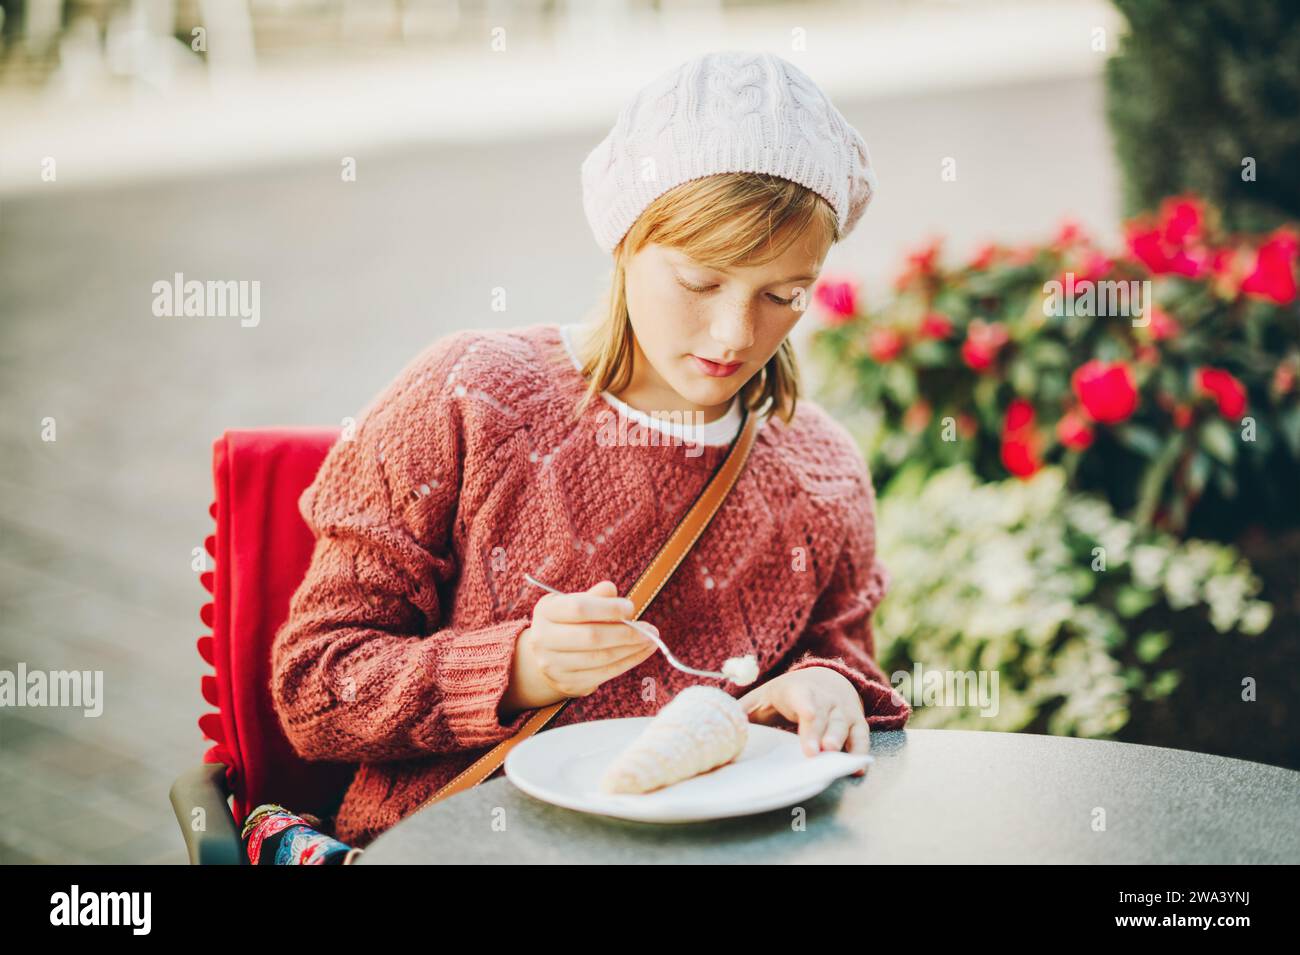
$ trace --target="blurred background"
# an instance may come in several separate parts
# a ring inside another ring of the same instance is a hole
[[[1005,702],[998,722],[950,705],[918,710],[916,724],[1109,736],[1300,767],[1296,707],[1296,550],[1287,505],[1294,388],[1273,380],[1296,352],[1295,297],[1248,295],[1263,243],[1271,275],[1295,265],[1282,225],[1296,218],[1299,41],[1290,5],[1156,2],[596,0],[0,0],[0,490],[0,668],[104,670],[104,716],[54,708],[0,709],[0,862],[185,862],[167,792],[174,777],[202,757],[198,606],[206,600],[194,562],[212,528],[212,442],[227,428],[337,424],[363,407],[424,345],[454,329],[577,321],[601,295],[609,271],[582,214],[579,168],[633,90],[690,55],[723,48],[772,50],[810,74],[869,143],[881,191],[854,234],[830,253],[818,307],[795,331],[810,386],[859,436],[882,493],[882,555],[901,583],[880,610],[879,653],[887,668],[1002,668]],[[1085,450],[1050,427],[1077,400],[1068,381],[1073,364],[1130,360],[1106,334],[1062,338],[1029,363],[1035,332],[1012,321],[1053,271],[1103,258],[1135,267],[1131,221],[1166,198],[1195,192],[1195,229],[1169,207],[1153,225],[1160,243],[1241,249],[1235,290],[1165,268],[1170,292],[1199,308],[1197,350],[1179,358],[1178,389],[1230,341],[1237,378],[1248,382],[1277,455],[1232,485],[1249,454],[1225,450],[1216,427],[1208,473],[1218,496],[1170,521],[1178,465],[1197,473],[1201,433],[1146,420]],[[154,282],[187,279],[260,282],[259,320],[156,316]],[[1046,434],[1030,469],[1007,463],[1004,415],[1017,396],[1034,400]],[[918,354],[920,321],[934,312],[950,325]],[[961,575],[959,569],[1015,566],[1015,584]],[[1157,461],[1155,501],[1142,513],[1134,487]],[[974,367],[963,343],[988,341],[994,375]],[[1275,509],[1231,509],[1266,485]],[[948,409],[963,440],[935,444]],[[1102,540],[1118,576],[1090,567]],[[1245,677],[1259,678],[1259,700],[1242,701]],[[491,309],[496,287],[510,290],[508,311]],[[1257,179],[1240,180],[1244,156],[1256,160]],[[1184,442],[1161,456],[1174,429]]]

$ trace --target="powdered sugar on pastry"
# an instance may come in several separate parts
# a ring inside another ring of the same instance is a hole
[[[748,734],[748,718],[736,699],[719,688],[699,685],[686,688],[660,710],[649,725],[608,767],[601,781],[601,789],[608,793],[644,793],[693,777],[731,761],[744,750]]]

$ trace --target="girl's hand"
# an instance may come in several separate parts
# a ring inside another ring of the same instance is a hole
[[[861,697],[856,687],[843,675],[826,667],[812,666],[777,676],[738,699],[752,723],[770,724],[782,717],[798,724],[798,734],[806,755],[813,756],[822,750],[837,751],[847,748],[850,753],[867,754],[870,748],[869,727],[865,718]],[[852,775],[864,775],[866,770],[859,770]]]
[[[617,585],[606,579],[585,592],[543,595],[534,607],[531,625],[521,632],[515,648],[510,681],[499,708],[502,716],[555,703],[563,698],[587,696],[600,685],[639,664],[659,648],[636,629],[618,621],[632,620],[634,608],[630,599],[618,596]]]

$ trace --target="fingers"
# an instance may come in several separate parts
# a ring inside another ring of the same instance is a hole
[[[860,718],[852,724],[850,731],[848,752],[855,754],[868,754],[870,750],[870,726],[865,720]]]
[[[601,682],[616,676],[643,660],[654,654],[657,648],[651,644],[629,650],[625,649],[611,649],[609,659],[592,664],[582,657],[575,656],[576,666],[568,671],[585,679],[597,679]]]
[[[826,724],[828,709],[826,704],[818,702],[809,687],[802,685],[791,686],[787,693],[768,696],[768,700],[786,720],[797,722],[801,745],[806,755],[813,756],[820,752],[823,734],[826,734]]]
[[[544,618],[557,623],[579,623],[613,621],[631,619],[635,610],[633,602],[628,597],[619,597],[612,582],[604,581],[584,593],[557,594],[549,593],[542,596],[533,610],[535,614],[540,613]]]
[[[601,668],[630,656],[644,656],[655,651],[657,646],[634,631],[625,642],[614,642],[613,638],[597,646],[584,645],[566,649],[547,643],[542,651],[542,656],[552,662],[556,667],[573,672],[577,672]],[[614,628],[619,625],[607,625]]]
[[[739,698],[738,702],[750,722],[765,724],[775,723],[781,718],[797,724],[797,734],[805,756],[814,756],[823,750],[837,752],[846,749],[849,753],[866,754],[870,748],[869,728],[859,703],[851,706],[838,696],[813,683],[790,679],[788,674],[751,690]],[[866,770],[858,770],[853,775],[864,775]]]
[[[848,752],[856,754],[868,754],[870,749],[870,729],[865,719],[859,719],[853,723],[850,729]],[[854,772],[854,776],[864,776],[866,772],[865,767]]]
[[[632,617],[634,606],[629,598],[613,596],[603,596],[588,594],[546,594],[539,600],[536,608],[545,618],[558,623],[577,623],[626,620]]]
[[[657,648],[652,645],[626,652],[601,665],[576,669],[569,666],[566,658],[581,659],[579,654],[556,654],[541,662],[539,668],[554,688],[568,696],[587,696],[603,683],[632,668],[654,653]]]
[[[837,752],[843,750],[847,741],[853,746],[869,747],[868,726],[860,714],[849,714],[833,702],[803,687],[798,687],[787,694],[789,703],[775,707],[787,718],[798,723],[798,737],[806,755],[813,756],[822,751]],[[867,752],[866,748],[855,750],[850,747],[850,752]]]
[[[837,752],[842,750],[848,737],[850,729],[850,722],[838,708],[832,708],[829,713],[826,722],[825,730],[821,739],[821,749],[833,752]]]
[[[654,643],[638,630],[623,623],[582,623],[578,624],[551,624],[542,626],[540,642],[547,650],[558,652],[572,652],[591,653],[614,648],[641,648]]]

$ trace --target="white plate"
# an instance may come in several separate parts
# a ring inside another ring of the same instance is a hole
[[[812,757],[805,756],[795,733],[751,722],[746,748],[735,760],[709,772],[646,794],[605,794],[597,784],[607,765],[652,721],[652,716],[576,723],[537,733],[511,750],[503,767],[510,782],[532,797],[566,808],[635,821],[652,822],[688,822],[745,815],[788,806],[817,795],[838,779],[874,762],[873,756],[824,751]]]

